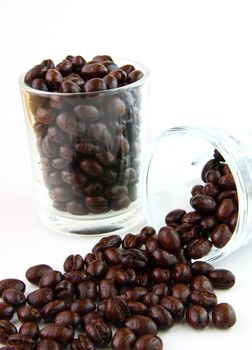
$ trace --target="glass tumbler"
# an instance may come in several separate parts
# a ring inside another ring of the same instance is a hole
[[[64,93],[46,92],[33,89],[24,83],[24,75],[20,79],[20,85],[30,146],[35,183],[35,191],[39,216],[45,224],[57,231],[86,235],[93,234],[105,234],[121,230],[125,226],[129,228],[136,225],[142,217],[138,191],[139,175],[142,153],[148,141],[148,81],[149,73],[147,68],[136,62],[118,59],[115,63],[122,64],[131,64],[144,73],[144,77],[134,83],[113,89],[98,92]]]
[[[150,224],[157,228],[165,226],[165,218],[169,211],[180,208],[188,212],[195,210],[190,206],[190,200],[192,196],[191,190],[196,185],[200,185],[203,189],[203,194],[206,194],[207,187],[206,180],[203,181],[202,169],[209,160],[221,171],[222,166],[231,171],[235,184],[235,189],[222,186],[219,182],[216,186],[217,190],[216,194],[210,194],[216,202],[216,211],[213,215],[221,209],[225,219],[217,215],[218,220],[215,225],[224,224],[228,225],[232,235],[223,247],[212,246],[210,252],[202,259],[211,262],[221,259],[252,240],[252,133],[247,131],[226,129],[211,127],[182,126],[166,130],[153,142],[144,161],[141,184],[143,204],[146,216]],[[193,224],[198,237],[212,239],[212,233],[216,227],[208,228],[202,225],[199,216],[199,220]],[[221,156],[221,161],[216,161],[213,157],[216,149]],[[224,205],[224,199],[231,206]],[[186,235],[193,240],[194,236]],[[192,232],[188,227],[188,232]]]

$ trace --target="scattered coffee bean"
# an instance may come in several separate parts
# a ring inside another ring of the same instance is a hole
[[[193,305],[189,306],[186,312],[186,320],[189,325],[193,328],[197,329],[201,329],[206,327],[208,325],[209,321],[208,313],[207,313],[206,309],[201,306],[197,305]]]
[[[233,326],[236,322],[236,316],[235,312],[233,308],[230,304],[226,303],[220,303],[222,304],[217,304],[214,308],[212,312],[212,318],[214,326],[221,329],[225,329]]]

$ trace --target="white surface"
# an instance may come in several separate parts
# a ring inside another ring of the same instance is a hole
[[[0,183],[1,242],[0,265],[0,278],[11,277],[24,277],[24,272],[30,265],[45,262],[60,270],[65,257],[71,253],[79,253],[84,255],[89,252],[96,239],[62,236],[51,232],[40,223],[35,212],[31,171],[20,96],[17,81],[20,74],[44,58],[60,58],[68,54],[81,54],[89,59],[95,54],[103,53],[135,59],[148,65],[152,73],[152,120],[151,124],[153,135],[170,126],[185,124],[245,125],[251,117],[252,111],[251,97],[252,93],[252,51],[251,47],[252,25],[251,17],[252,9],[250,1],[215,0],[183,1],[87,1],[43,0],[0,1],[0,41],[1,45],[0,64],[1,79],[0,84],[1,109],[0,146],[1,160]],[[251,249],[250,245],[222,261],[218,265],[232,270],[237,276],[236,286],[231,290],[219,293],[219,300],[229,302],[236,308],[238,321],[235,327],[228,331],[220,331],[209,328],[201,332],[194,331],[185,326],[177,325],[162,335],[165,350],[178,350],[185,347],[189,350],[199,347],[205,350],[226,348],[230,350],[247,349],[251,347],[250,325],[252,320],[251,304],[252,284],[250,274],[252,268]]]

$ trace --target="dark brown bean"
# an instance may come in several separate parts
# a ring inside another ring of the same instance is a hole
[[[61,73],[57,70],[53,68],[52,69],[48,69],[46,73],[45,78],[46,82],[51,89],[58,89],[62,81],[62,77]]]
[[[148,259],[144,251],[143,251],[136,249],[126,249],[122,254],[122,260],[121,258],[122,264],[123,266],[132,268],[137,269],[145,269],[148,264]]]
[[[128,306],[131,314],[133,315],[138,314],[146,314],[148,309],[147,307],[144,303],[136,301],[132,301],[134,302],[128,302]]]
[[[90,278],[95,280],[101,278],[106,274],[107,270],[107,265],[105,262],[97,260],[91,262],[88,266],[86,270],[87,274],[91,277]]]
[[[187,303],[189,299],[190,291],[189,287],[185,284],[181,283],[177,283],[173,285],[171,291],[171,295],[176,298],[179,299],[185,304]]]
[[[137,279],[136,272],[133,270],[135,269],[129,268],[124,269],[122,268],[118,268],[115,273],[115,279],[118,285],[121,286],[128,286],[134,284],[136,281],[136,277]]]
[[[161,305],[167,309],[171,314],[173,317],[175,321],[180,321],[183,319],[185,310],[184,306],[180,299],[177,298],[169,295],[170,296],[165,296],[161,299],[160,304]]]
[[[234,212],[237,208],[233,200],[229,198],[224,198],[219,204],[217,208],[217,218],[221,221],[227,220]]]
[[[184,210],[180,209],[174,209],[166,215],[165,221],[167,225],[171,224],[172,223],[180,223],[182,218],[186,213]]]
[[[212,197],[203,195],[197,195],[193,197],[192,197],[190,201],[191,206],[201,214],[210,214],[214,212],[216,208],[216,203],[214,199]]]
[[[143,287],[135,287],[131,289],[127,289],[122,295],[127,301],[141,301],[146,293],[147,293],[147,289]]]
[[[145,334],[138,338],[133,347],[132,350],[161,350],[163,349],[163,345],[162,340],[157,336],[152,335],[154,334]]]
[[[214,229],[217,224],[217,220],[215,216],[211,215],[213,216],[207,216],[203,217],[199,224],[201,229],[208,232]]]
[[[21,292],[14,289],[5,289],[2,294],[2,297],[3,301],[9,304],[14,308],[17,308],[22,306],[25,305],[26,301],[26,299],[24,293]]]
[[[74,340],[71,345],[70,349],[73,350],[95,350],[94,344],[88,336],[82,334],[78,336],[78,339],[74,339]]]
[[[166,251],[162,249],[155,249],[151,255],[153,265],[158,267],[165,268],[165,269],[179,262],[178,258],[173,254]]]
[[[170,252],[176,252],[180,246],[181,243],[179,235],[175,230],[170,227],[163,227],[159,230],[158,235],[158,239],[160,243],[161,246],[165,249]]]
[[[71,271],[64,273],[63,278],[67,281],[68,281],[75,286],[84,281],[90,280],[89,279],[89,277],[86,272],[82,271]]]
[[[126,301],[120,296],[114,296],[116,297],[112,297],[105,300],[105,305],[104,312],[106,319],[114,325],[117,326],[121,325],[130,315],[130,311]]]
[[[84,323],[84,327],[85,331],[88,336],[93,342],[96,346],[102,347],[106,346],[110,343],[112,336],[112,332],[110,327],[96,312],[92,312],[86,315],[85,315],[83,319]]]
[[[169,292],[168,285],[165,283],[160,283],[158,284],[153,284],[152,289],[151,287],[151,292],[152,292],[159,296],[160,298],[164,296],[169,294]]]
[[[235,282],[235,277],[233,273],[231,271],[223,269],[215,269],[217,270],[209,271],[207,275],[207,276],[210,280],[214,288],[219,289],[228,289],[234,286]]]
[[[0,302],[0,319],[4,320],[8,320],[12,319],[13,315],[14,315],[14,311],[13,307],[9,304],[4,302]]]
[[[171,271],[168,269],[163,269],[159,267],[155,267],[151,272],[151,280],[155,283],[168,283],[170,282],[172,277],[171,275]]]
[[[195,224],[201,220],[202,219],[202,215],[199,213],[195,211],[191,211],[191,212],[186,213],[182,218],[181,222],[183,223],[190,224]]]
[[[172,316],[168,310],[164,307],[160,305],[153,305],[149,307],[148,311],[148,315],[157,325],[158,326],[164,328],[169,328],[173,326],[174,322],[174,320]]]
[[[192,274],[191,269],[189,265],[184,263],[177,263],[179,264],[175,264],[173,271],[174,281],[177,283],[189,283],[190,279],[191,281]]]
[[[193,186],[193,187],[191,191],[192,196],[198,195],[199,194],[203,194],[203,186],[201,185],[197,185]]]
[[[27,322],[23,323],[19,330],[19,332],[21,335],[28,336],[35,340],[37,340],[39,335],[39,329],[37,324],[33,322]]]
[[[76,294],[78,298],[88,298],[92,300],[95,300],[97,297],[97,288],[95,283],[91,281],[83,281],[76,286]]]
[[[38,322],[41,320],[42,316],[40,310],[37,309],[29,305],[25,305],[17,310],[17,314],[18,318],[21,323],[30,322]]]
[[[219,166],[219,161],[218,161],[215,159],[210,159],[204,166],[201,173],[201,177],[204,182],[206,182],[205,176],[208,171],[211,170],[218,170]]]
[[[49,324],[40,330],[39,335],[41,339],[41,340],[46,339],[54,340],[58,343],[63,347],[69,344],[73,340],[74,336],[74,331],[72,327],[68,327],[56,324]]]
[[[36,343],[36,347],[35,350],[60,350],[60,345],[56,342],[53,340],[47,339],[43,339],[45,340],[41,340]]]
[[[136,82],[137,81],[144,77],[143,71],[142,73],[140,70],[133,70],[132,72],[128,74],[127,82],[128,81],[130,83]]]
[[[217,298],[215,294],[211,292],[198,290],[195,290],[190,293],[190,301],[194,304],[202,306],[207,309],[212,309],[217,303]]]
[[[17,330],[14,324],[7,320],[1,319],[0,322],[0,343],[5,344],[8,339],[9,336],[13,334],[17,333]]]
[[[219,183],[220,187],[224,190],[236,190],[236,187],[234,179],[231,173],[230,173],[226,175],[225,175],[220,178]]]
[[[199,329],[205,328],[208,324],[209,323],[209,319],[207,311],[201,306],[197,305],[190,305],[186,312],[186,318],[187,322],[192,328]]]
[[[191,288],[194,289],[202,291],[205,291],[213,293],[213,286],[210,280],[210,279],[203,275],[199,275],[194,277],[193,278],[191,281]]]
[[[30,336],[24,335],[17,333],[10,335],[7,341],[7,344],[10,345],[14,346],[18,348],[19,346],[29,348],[27,349],[31,349],[34,347],[35,343],[35,342]]]
[[[53,300],[45,305],[42,309],[42,315],[43,319],[47,322],[52,322],[54,318],[58,313],[67,309],[67,304],[62,300]]]
[[[185,250],[185,252],[188,258],[195,259],[199,259],[206,255],[210,252],[211,246],[211,242],[208,240],[202,237],[201,238],[197,238],[190,241],[187,246]]]
[[[110,279],[102,279],[99,284],[99,296],[101,300],[103,300],[112,297],[116,296],[118,293],[117,289],[116,288],[114,280]],[[110,247],[109,249],[111,249]]]
[[[62,311],[57,314],[54,319],[55,324],[57,324],[65,326],[72,326],[73,328],[77,327],[80,322],[80,316],[75,312],[68,310],[64,310],[66,311]]]
[[[70,255],[65,259],[63,267],[65,272],[82,270],[84,266],[84,261],[81,255],[77,254],[75,255],[71,254],[73,255]]]
[[[38,307],[38,308],[42,307],[46,304],[54,299],[54,293],[52,289],[48,288],[41,288],[32,292],[27,295],[27,303],[34,307]]]
[[[135,315],[130,317],[124,322],[125,326],[129,328],[136,336],[139,336],[150,333],[151,334],[157,334],[157,326],[155,322],[149,317],[141,315]]]
[[[94,303],[91,299],[87,298],[80,298],[82,299],[77,299],[72,302],[69,306],[69,307],[71,311],[76,313],[80,316],[83,316],[95,310],[96,308],[95,304]]]
[[[58,271],[53,270],[45,273],[41,276],[39,283],[39,287],[42,288],[54,288],[62,279],[63,278],[61,273]]]
[[[139,238],[141,243],[144,244],[147,242],[148,238],[149,238],[155,235],[156,232],[154,228],[150,226],[146,226],[142,228],[139,234]]]
[[[89,79],[97,77],[101,77],[105,76],[108,72],[107,68],[101,63],[94,63],[90,64],[87,64],[83,66],[81,70],[81,74],[84,79],[87,78]]]
[[[215,227],[215,228],[211,233],[211,240],[214,246],[221,248],[225,246],[228,243],[232,236],[232,233],[227,224],[220,224]]]
[[[18,291],[23,292],[25,291],[25,285],[23,281],[16,279],[12,278],[8,278],[0,281],[0,297],[1,297],[4,290],[7,289],[14,289]]]
[[[159,303],[160,299],[159,295],[153,292],[148,292],[144,294],[142,299],[144,304],[148,307],[151,307],[149,306],[154,305]]]
[[[221,329],[226,329],[232,327],[236,322],[236,316],[235,312],[233,308],[230,304],[226,303],[220,303],[222,304],[217,304],[214,308],[212,312],[212,318],[214,326]]]
[[[207,275],[209,272],[214,270],[214,268],[211,264],[201,261],[196,261],[192,263],[191,268],[193,275]]]
[[[121,327],[115,332],[112,338],[111,345],[113,350],[123,350],[121,349],[127,350],[131,350],[136,338],[135,334],[128,328],[126,327]]]

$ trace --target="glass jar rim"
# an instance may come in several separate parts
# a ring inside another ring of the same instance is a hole
[[[143,71],[144,75],[142,78],[130,84],[112,89],[106,90],[97,91],[89,92],[64,93],[60,92],[52,92],[35,89],[29,86],[24,82],[24,78],[27,72],[22,73],[18,80],[20,88],[20,89],[29,93],[46,96],[93,96],[99,94],[110,94],[112,95],[116,93],[126,91],[130,89],[133,89],[139,86],[141,86],[148,80],[150,76],[150,72],[149,68],[145,65],[136,61],[128,59],[121,57],[116,57],[116,59],[125,61],[127,64],[131,64],[136,66]]]

